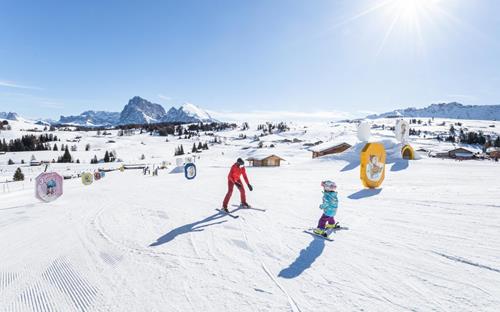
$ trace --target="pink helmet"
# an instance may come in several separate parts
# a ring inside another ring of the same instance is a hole
[[[337,187],[336,183],[332,181],[328,180],[320,182],[322,187],[323,187],[325,191],[335,191]]]

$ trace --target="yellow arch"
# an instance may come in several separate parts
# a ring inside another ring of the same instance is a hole
[[[374,188],[379,187],[382,183],[385,177],[385,173],[386,153],[383,144],[379,143],[367,143],[361,152],[360,157],[360,177],[365,187]]]
[[[414,149],[409,145],[407,144],[403,146],[401,150],[401,154],[403,159],[414,160],[415,158],[415,154]]]

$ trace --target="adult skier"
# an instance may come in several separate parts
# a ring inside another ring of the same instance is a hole
[[[244,187],[240,178],[242,175],[250,191],[253,191],[253,187],[249,182],[244,165],[244,161],[240,158],[238,158],[235,164],[233,164],[230,171],[228,175],[228,190],[225,196],[223,203],[223,210],[228,212],[227,206],[232,194],[234,186],[236,186],[240,193],[241,206],[246,207],[250,207],[246,200],[246,196]]]

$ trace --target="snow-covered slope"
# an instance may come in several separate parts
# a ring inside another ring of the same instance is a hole
[[[481,120],[500,120],[500,105],[479,105],[475,106],[471,105],[464,105],[454,102],[450,103],[433,104],[425,108],[418,109],[414,108],[399,109],[394,111],[376,115],[371,115],[366,118],[374,119],[394,116],[407,117],[425,117],[429,118],[433,117],[444,118],[462,119]]]
[[[390,130],[373,129],[372,141],[382,142],[389,153],[385,181],[379,190],[364,190],[359,179],[359,153],[363,145],[358,142],[343,154],[312,159],[306,143],[315,141],[334,142],[354,139],[356,123],[332,123],[308,125],[292,125],[290,131],[252,139],[261,133],[254,128],[215,133],[223,142],[196,156],[197,178],[187,181],[182,174],[169,174],[173,165],[155,177],[133,170],[109,172],[104,179],[84,187],[79,179],[65,180],[63,197],[49,204],[38,202],[33,195],[33,179],[44,168],[23,166],[26,181],[0,185],[0,311],[304,311],[497,311],[500,307],[500,248],[497,241],[500,221],[499,164],[491,161],[458,161],[427,158],[407,162],[399,158],[399,146]],[[157,165],[165,161],[175,164],[174,149],[181,144],[185,147],[214,138],[205,135],[191,139],[156,137],[146,133],[120,137],[114,129],[109,136],[97,136],[96,132],[54,131],[64,141],[79,136],[77,157],[85,161],[80,164],[54,164],[50,169],[61,173],[91,171],[103,166],[87,163],[95,153],[100,159],[106,149],[115,149],[124,162]],[[258,153],[276,154],[286,159],[278,168],[246,168],[254,191],[246,194],[254,209],[238,209],[239,191],[234,191],[230,208],[240,218],[234,219],[217,212],[227,189],[227,172],[236,159]],[[332,178],[338,185],[339,208],[335,219],[349,229],[336,232],[331,243],[302,231],[315,226],[322,212],[318,208],[322,197],[320,181]],[[21,159],[29,159],[32,153],[40,160],[61,153],[50,151],[0,154],[0,182],[12,176]],[[498,136],[500,122],[462,121],[469,129],[489,129]],[[411,136],[410,145],[440,148],[445,144],[429,138]],[[0,132],[0,138],[24,134],[25,123],[11,122],[13,130]],[[449,128],[449,120],[442,126],[434,125],[418,126],[435,132]],[[373,124],[393,125],[394,119],[378,119]],[[255,148],[260,141],[274,144],[274,148]],[[8,158],[18,162],[13,166],[5,165]],[[91,144],[91,151],[85,153],[83,146]],[[119,167],[121,163],[109,163],[109,167]]]

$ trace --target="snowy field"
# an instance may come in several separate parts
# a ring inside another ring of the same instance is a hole
[[[490,161],[457,161],[428,158],[423,154],[420,160],[406,161],[397,158],[398,147],[388,131],[377,131],[372,140],[384,142],[389,153],[385,181],[379,190],[364,189],[359,178],[359,145],[341,155],[313,159],[302,143],[355,137],[354,124],[293,126],[290,132],[260,138],[276,148],[254,149],[259,142],[251,142],[256,130],[216,133],[226,138],[225,144],[213,145],[195,161],[199,171],[195,180],[187,181],[182,174],[170,174],[171,166],[156,177],[144,176],[141,170],[114,171],[89,186],[83,186],[79,179],[65,180],[63,196],[51,203],[42,203],[35,198],[32,178],[38,174],[37,169],[22,167],[27,177],[25,182],[10,183],[10,190],[0,193],[0,311],[322,311],[500,311],[500,164]],[[51,168],[61,173],[66,170],[78,173],[103,166],[88,163],[95,153],[101,159],[112,138],[113,148],[126,163],[158,164],[164,161],[175,163],[173,151],[181,142],[188,151],[195,141],[142,135],[101,138],[92,133],[56,132],[63,139],[82,136],[76,156],[85,162],[79,165],[55,165]],[[264,152],[280,155],[286,160],[279,168],[246,168],[255,191],[246,193],[254,209],[239,209],[238,191],[234,192],[230,207],[239,219],[217,213],[227,188],[227,172],[236,158]],[[302,231],[315,226],[320,215],[321,192],[320,181],[331,178],[338,184],[339,208],[336,220],[350,229],[335,232],[329,242]],[[0,180],[10,178],[18,165],[6,166],[7,159],[28,161],[33,153],[39,159],[58,157],[62,152],[26,152],[0,155]],[[499,130],[500,123],[464,121],[470,129]],[[445,147],[436,140],[412,139],[413,147],[431,146],[438,150]],[[19,124],[13,130],[0,132],[0,138],[19,135]],[[279,143],[284,139],[302,139],[299,143]],[[89,153],[82,150],[87,142],[93,147]],[[243,132],[249,139],[237,139]],[[375,123],[393,122],[378,119]]]

